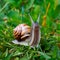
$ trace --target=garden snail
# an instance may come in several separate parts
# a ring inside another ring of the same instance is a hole
[[[26,24],[21,24],[17,26],[14,30],[14,33],[15,35],[14,35],[17,40],[12,41],[13,43],[15,43],[15,44],[20,44],[20,45],[31,46],[31,47],[38,46],[39,43],[40,42],[40,37],[42,36],[40,34],[42,34],[40,33],[40,27],[39,27],[39,18],[40,18],[40,15],[38,16],[37,22],[35,22],[33,20],[29,13],[29,15],[32,25],[31,27]],[[17,35],[17,36],[16,36]]]

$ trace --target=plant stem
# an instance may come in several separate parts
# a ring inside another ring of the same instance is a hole
[[[0,10],[1,13],[9,3],[8,1]]]

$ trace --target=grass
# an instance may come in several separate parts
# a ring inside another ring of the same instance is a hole
[[[1,4],[0,9],[0,60],[60,60],[60,11],[59,13],[60,8],[59,10],[60,4],[55,2],[53,1],[55,0],[50,1],[44,0],[38,1],[40,0],[36,1],[38,0],[35,1],[33,0],[33,1],[31,0],[31,3],[29,0],[27,4],[27,0],[25,1],[19,0],[16,4],[16,0],[14,1],[15,0],[10,0],[6,1],[8,0],[2,0],[4,1],[0,1],[1,2],[0,6]],[[32,48],[29,46],[26,47],[26,46],[17,45],[12,43],[11,41],[15,39],[13,35],[13,30],[18,24],[25,23],[31,26],[31,23],[28,16],[28,12],[29,12],[34,20],[35,22],[39,13],[40,13],[40,20],[39,24],[41,28],[40,27],[41,35],[41,41],[38,48],[34,47],[36,48]],[[24,5],[21,4],[25,3],[24,4]]]

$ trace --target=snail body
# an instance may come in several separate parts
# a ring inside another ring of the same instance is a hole
[[[33,46],[31,47],[38,46],[38,43],[39,45],[41,35],[39,34],[41,34],[40,31],[39,22],[38,24],[40,16],[40,14],[37,20],[37,22],[34,22],[31,16],[29,14],[30,18],[32,24],[31,27],[26,24],[21,24],[19,25],[15,28],[13,34],[14,32],[14,36],[16,40],[12,41],[13,43],[27,46]]]
[[[31,39],[30,44],[32,46],[37,46],[40,41],[40,31],[39,24],[37,22],[32,25],[31,34],[31,38],[30,41]]]

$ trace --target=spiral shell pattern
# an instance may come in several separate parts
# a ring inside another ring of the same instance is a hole
[[[30,35],[31,31],[31,27],[26,24],[20,24],[13,30],[13,34],[16,40],[17,39],[19,41],[23,41],[27,39]]]

